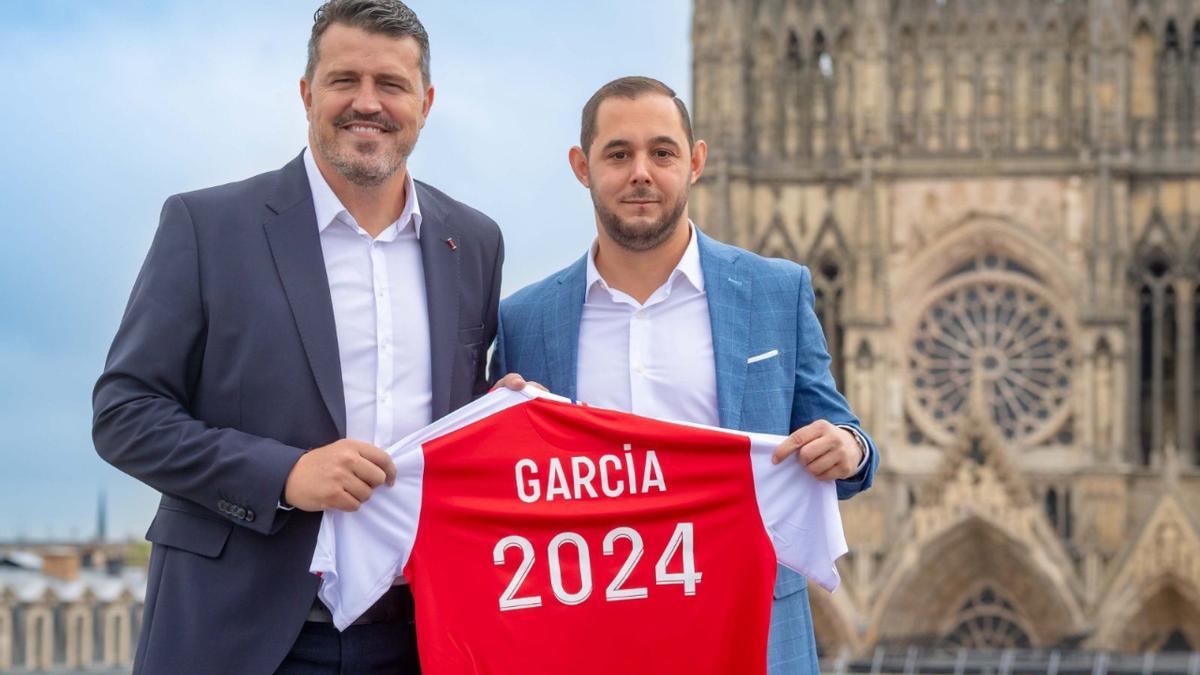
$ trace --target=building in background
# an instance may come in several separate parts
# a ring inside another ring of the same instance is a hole
[[[97,544],[71,545],[55,543],[47,544],[0,545],[0,672],[19,671],[52,671],[106,668],[130,668],[140,621],[145,591],[145,567],[124,564],[124,556],[139,555],[139,544]]]
[[[852,553],[843,560],[843,587],[834,595],[812,590],[817,639],[827,654],[846,648],[862,656],[880,645],[1067,648],[1134,651],[1200,650],[1200,81],[1200,0],[695,0],[693,18],[694,112],[697,135],[712,147],[707,171],[693,197],[693,216],[711,235],[747,248],[809,265],[837,380],[885,453],[874,489],[842,505]]]
[[[149,544],[142,542],[113,543],[106,540],[107,514],[105,494],[101,493],[98,500],[96,534],[91,541],[77,543],[55,542],[0,542],[0,672],[71,672],[82,670],[99,675],[129,671],[143,612]]]

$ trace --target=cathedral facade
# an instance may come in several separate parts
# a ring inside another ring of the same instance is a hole
[[[692,216],[710,235],[755,251],[808,265],[838,384],[881,446],[883,463],[874,488],[841,506],[852,552],[841,561],[843,587],[833,596],[811,588],[816,635],[826,654],[845,649],[861,655],[879,646],[1052,647],[1133,651],[1200,650],[1200,147],[1200,0],[694,0],[693,22],[693,107],[697,135],[710,143],[709,167],[692,196]]]

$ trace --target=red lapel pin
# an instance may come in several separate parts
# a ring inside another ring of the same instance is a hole
[[[452,237],[444,240],[452,252],[457,250],[457,245]]]

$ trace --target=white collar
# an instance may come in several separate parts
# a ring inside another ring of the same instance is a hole
[[[677,277],[682,276],[698,291],[703,292],[705,288],[697,240],[697,232],[693,223],[689,220],[688,224],[689,232],[689,243],[679,261],[672,272],[664,286],[669,287]],[[595,239],[589,250],[587,258],[585,293],[590,291],[597,283],[606,289],[610,289],[607,283],[599,273],[595,263],[595,258],[599,243]]]
[[[313,152],[310,145],[303,154],[304,162],[313,200],[319,233],[322,232],[337,219],[341,218],[346,224],[358,228],[357,224],[322,175],[313,157]],[[390,241],[411,223],[419,239],[422,216],[413,178],[411,172],[407,172],[405,188],[406,202],[401,214],[393,224],[379,236],[379,240]]]

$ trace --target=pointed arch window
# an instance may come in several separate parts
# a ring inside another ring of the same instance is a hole
[[[844,267],[837,254],[832,251],[827,251],[821,255],[812,271],[815,300],[815,310],[823,328],[831,360],[831,371],[839,387],[844,389],[846,384],[845,375],[844,350],[845,336],[843,312],[845,290]]]
[[[783,113],[783,154],[788,158],[807,155],[809,143],[809,122],[811,111],[811,105],[804,50],[796,30],[790,29],[787,35],[784,59],[782,97],[784,102]]]
[[[1045,510],[1047,518],[1052,524],[1057,524],[1059,516],[1058,501],[1058,492],[1053,486],[1047,490],[1044,498]]]
[[[1072,534],[1073,524],[1073,517],[1071,505],[1071,490],[1067,487],[1058,488],[1051,486],[1045,492],[1043,501],[1045,514],[1050,523],[1064,540],[1069,540]]]
[[[809,104],[811,108],[812,140],[813,155],[822,156],[831,149],[831,130],[833,125],[834,83],[834,61],[824,34],[820,29],[814,33],[812,64],[810,82]]]
[[[1190,121],[1192,130],[1191,143],[1194,147],[1200,147],[1200,19],[1196,19],[1192,28],[1191,46],[1189,59],[1191,72],[1190,77],[1191,105],[1191,117]]]
[[[759,157],[768,159],[776,156],[780,148],[779,130],[781,106],[780,97],[781,91],[777,65],[777,44],[771,31],[764,28],[760,33],[754,49],[753,76],[752,85],[755,92],[755,103],[752,114],[755,148]]]
[[[788,32],[786,54],[787,62],[792,69],[797,70],[802,69],[804,64],[799,39],[794,30]]]
[[[1180,142],[1179,127],[1184,96],[1184,84],[1182,66],[1182,57],[1179,32],[1174,20],[1168,20],[1164,34],[1164,43],[1159,65],[1160,77],[1159,99],[1161,103],[1160,109],[1161,141],[1164,147],[1173,147]]]
[[[893,67],[893,80],[896,84],[895,92],[894,125],[897,142],[904,146],[911,146],[917,142],[919,83],[921,70],[914,31],[911,26],[906,25],[900,30],[899,49],[899,58]]]
[[[1200,309],[1197,302],[1198,282],[1196,269],[1182,265],[1170,254],[1176,247],[1159,213],[1155,212],[1140,245],[1134,275],[1137,291],[1138,358],[1136,436],[1138,462],[1148,466],[1169,446],[1176,448],[1184,459],[1200,465],[1200,431],[1196,419],[1200,411],[1200,365],[1200,348],[1196,345],[1200,323]]]
[[[1077,144],[1085,144],[1088,139],[1089,95],[1089,84],[1088,80],[1089,62],[1088,56],[1089,44],[1086,24],[1080,23],[1072,32],[1068,54],[1069,67],[1068,71],[1069,85],[1070,115],[1069,119],[1073,140]]]
[[[1156,47],[1154,37],[1149,26],[1142,22],[1137,28],[1133,39],[1131,93],[1130,99],[1133,128],[1133,141],[1140,150],[1150,147],[1156,135],[1154,128],[1157,118],[1157,74],[1154,64]]]
[[[1171,287],[1171,265],[1164,252],[1154,251],[1143,258],[1138,295],[1139,374],[1138,397],[1139,460],[1142,465],[1150,465],[1154,456],[1162,452],[1168,435],[1167,407],[1172,399],[1169,379],[1172,374],[1167,366],[1174,361],[1173,347],[1174,323],[1174,293]]]
[[[817,67],[817,71],[824,80],[832,80],[834,76],[834,59],[826,44],[826,39],[823,32],[819,30],[815,33],[814,42],[814,60]]]

